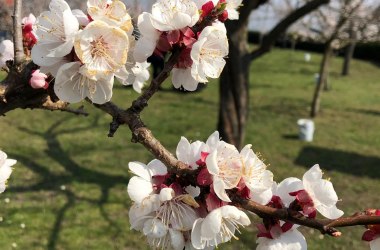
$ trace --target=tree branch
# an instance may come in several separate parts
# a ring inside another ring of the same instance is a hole
[[[14,64],[17,68],[18,67],[24,62],[25,57],[23,47],[22,25],[21,20],[22,4],[22,0],[15,0],[14,3],[13,25],[13,29],[14,49]]]
[[[260,47],[252,52],[250,56],[250,60],[254,60],[260,57],[270,51],[279,36],[285,32],[290,26],[300,18],[309,13],[320,7],[321,5],[326,4],[330,2],[330,0],[313,0],[308,2],[303,6],[293,12],[276,25],[268,34],[264,36],[263,41]]]
[[[380,224],[380,216],[374,216],[364,215],[364,213],[360,213],[347,217],[343,217],[335,220],[323,219],[312,219],[305,217],[300,213],[286,208],[278,209],[262,205],[253,201],[247,200],[237,196],[234,192],[230,192],[230,196],[233,204],[239,207],[243,208],[256,214],[262,218],[276,218],[281,220],[290,222],[296,224],[319,230],[323,234],[327,234],[336,238],[342,234],[336,228],[353,226],[362,225],[369,225]]]

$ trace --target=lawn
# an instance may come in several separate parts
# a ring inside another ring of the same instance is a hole
[[[10,157],[18,160],[6,192],[0,195],[0,235],[1,249],[146,249],[145,239],[138,233],[129,230],[128,215],[129,200],[127,196],[126,187],[130,175],[127,168],[129,161],[149,162],[153,157],[141,146],[131,142],[130,131],[124,127],[120,128],[114,138],[107,138],[110,117],[84,103],[90,117],[79,117],[66,113],[35,110],[16,110],[0,118],[0,148],[8,153]],[[373,64],[362,61],[353,61],[351,77],[340,77],[341,59],[334,59],[330,75],[332,90],[323,93],[321,114],[315,119],[316,130],[314,143],[306,143],[297,140],[297,119],[307,117],[314,88],[314,75],[318,70],[320,56],[312,53],[312,61],[308,63],[303,62],[303,52],[294,52],[286,50],[275,50],[252,64],[250,113],[246,143],[252,144],[255,151],[260,152],[278,181],[289,176],[301,177],[304,172],[315,163],[319,163],[324,170],[325,176],[330,177],[341,200],[338,205],[348,215],[365,208],[380,207],[378,191],[380,183],[380,69]],[[181,135],[193,140],[204,139],[215,130],[218,105],[218,85],[213,81],[200,93],[182,94],[172,92],[169,83],[153,99],[142,118],[160,140],[173,152]],[[317,231],[304,229],[310,249],[369,249],[365,242],[360,241],[363,228],[343,229],[343,236],[339,239],[323,239]],[[255,230],[253,226],[244,231],[239,240],[225,245],[219,249],[254,249]],[[137,95],[130,89],[116,85],[114,91],[114,102],[126,108]]]

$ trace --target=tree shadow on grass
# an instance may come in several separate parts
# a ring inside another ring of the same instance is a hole
[[[380,158],[372,156],[365,156],[352,152],[348,152],[337,150],[313,146],[305,146],[301,151],[295,161],[295,164],[303,166],[309,168],[317,163],[324,169],[342,172],[348,174],[354,175],[359,177],[363,176],[373,178],[380,178]]]
[[[370,115],[375,116],[379,116],[380,118],[380,110],[376,110],[364,109],[350,109],[348,110],[356,113]]]
[[[37,183],[27,186],[22,186],[10,187],[8,191],[16,193],[45,191],[54,192],[61,194],[64,193],[66,197],[66,202],[57,213],[48,242],[48,249],[53,250],[57,248],[56,244],[65,219],[66,212],[75,207],[76,201],[86,201],[99,207],[100,214],[107,223],[116,230],[116,235],[119,235],[123,230],[113,221],[106,211],[104,206],[108,201],[109,193],[110,189],[117,185],[127,185],[129,178],[125,176],[112,175],[82,167],[73,160],[62,147],[58,139],[59,135],[76,133],[87,130],[97,125],[99,119],[95,118],[93,123],[88,126],[71,129],[59,129],[62,124],[67,121],[67,117],[56,122],[46,132],[40,132],[24,127],[19,127],[18,129],[33,136],[38,136],[43,138],[47,141],[48,148],[45,153],[49,157],[65,169],[64,173],[56,173],[51,171],[49,167],[37,163],[32,159],[21,155],[13,154],[9,155],[20,162],[40,177]],[[99,199],[90,199],[79,197],[74,193],[64,188],[61,190],[56,187],[64,187],[72,183],[94,184],[100,187],[101,194]]]

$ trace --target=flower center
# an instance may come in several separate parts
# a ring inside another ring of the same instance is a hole
[[[108,44],[106,43],[104,38],[101,35],[99,38],[95,40],[90,43],[92,47],[91,49],[91,53],[92,57],[105,57],[107,56],[107,52],[109,48],[108,49]]]
[[[231,157],[229,158],[220,160],[218,165],[219,167],[219,177],[224,180],[224,181],[227,186],[227,188],[231,188],[236,187],[240,180],[242,175],[242,169],[243,165],[242,161],[240,157]]]

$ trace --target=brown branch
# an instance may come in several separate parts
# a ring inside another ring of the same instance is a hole
[[[250,56],[250,60],[254,60],[260,57],[270,51],[279,36],[285,32],[290,26],[300,18],[313,11],[321,6],[330,2],[330,0],[313,0],[308,2],[303,6],[299,8],[290,14],[277,24],[268,34],[264,36],[263,41],[260,47],[252,52]]]
[[[52,111],[59,111],[71,113],[77,115],[81,115],[86,116],[90,115],[84,110],[84,106],[82,106],[77,109],[73,109],[69,107],[70,104],[66,102],[61,101],[53,102],[49,96],[41,106],[36,108]]]
[[[22,5],[22,0],[15,0],[14,3],[13,25],[13,29],[14,49],[14,64],[17,68],[18,67],[24,62],[25,57],[23,47],[22,25],[21,21]]]
[[[169,60],[165,64],[164,68],[156,78],[152,79],[152,80],[148,88],[134,101],[129,109],[130,110],[139,113],[141,113],[143,110],[148,104],[148,102],[153,95],[158,91],[161,84],[169,77],[170,73],[178,61],[180,55],[183,49],[184,48],[175,48]]]
[[[342,235],[336,228],[353,226],[362,225],[369,225],[380,224],[380,216],[374,216],[364,215],[364,213],[360,213],[347,217],[343,217],[335,220],[323,219],[311,219],[303,216],[298,212],[286,208],[278,209],[262,205],[252,201],[244,199],[238,196],[234,192],[230,192],[230,196],[233,204],[239,207],[243,208],[256,214],[262,218],[276,218],[281,220],[291,222],[300,225],[319,230],[321,233],[336,237]]]

